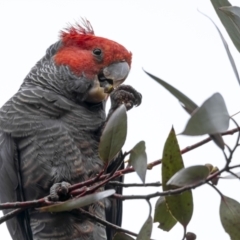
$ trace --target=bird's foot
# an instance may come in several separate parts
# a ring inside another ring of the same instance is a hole
[[[66,200],[68,192],[69,192],[69,187],[72,185],[67,182],[63,182],[59,183],[55,183],[50,189],[50,195],[49,199],[52,201]]]
[[[129,110],[134,106],[139,106],[141,103],[142,99],[142,95],[133,88],[132,86],[128,85],[120,85],[117,89],[112,92],[110,96],[111,100],[111,110],[115,110],[117,108],[122,104],[125,104],[127,110]]]

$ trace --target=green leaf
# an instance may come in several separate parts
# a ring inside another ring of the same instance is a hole
[[[232,21],[231,21],[234,28],[236,32],[238,32],[240,35],[240,7],[234,6],[228,6],[224,7],[220,7],[219,9],[227,15]]]
[[[128,235],[124,234],[126,233],[119,232],[115,234],[113,240],[135,240],[133,238]]]
[[[165,197],[160,197],[156,203],[155,208],[154,218],[154,222],[158,222],[159,224],[158,228],[159,228],[165,231],[169,231],[174,227],[177,222],[175,218],[173,217],[171,213],[168,209],[166,203]]]
[[[215,142],[217,146],[223,150],[224,150],[225,144],[224,142],[221,134],[217,133],[218,134],[212,134],[210,135],[211,139]]]
[[[141,229],[138,235],[136,240],[150,240],[152,231],[152,226],[153,224],[151,215],[150,214],[147,220],[146,220]]]
[[[182,107],[190,114],[192,114],[198,107],[194,102],[178,90],[169,84],[157,77],[149,73],[144,70],[144,72],[152,78],[157,82],[164,87],[180,101]],[[223,150],[225,145],[222,137],[220,134],[212,134],[210,136],[215,143]]]
[[[183,105],[183,106],[187,111],[187,112],[191,113],[198,107],[194,102],[181,92],[166,82],[159,78],[151,74],[144,70],[145,73],[161,85],[165,88],[179,100]]]
[[[181,169],[185,167],[184,166],[177,139],[175,133],[174,129],[172,129],[165,143],[163,152],[162,163],[162,180],[163,190],[166,191],[172,189],[172,186],[167,185],[167,183],[172,176]],[[191,219],[193,211],[193,200],[191,191],[186,191],[181,194],[172,196],[166,196],[166,200],[168,208],[175,219],[182,224],[185,229]]]
[[[106,190],[104,191],[91,194],[78,198],[76,198],[66,201],[62,203],[51,205],[53,206],[48,206],[40,208],[37,209],[41,212],[58,212],[69,211],[89,205],[114,194],[115,192],[115,190],[111,189],[110,190]]]
[[[142,181],[144,183],[145,183],[145,179],[147,168],[147,156],[145,150],[145,143],[144,141],[140,141],[140,142],[136,144],[132,150],[129,152],[131,152],[129,162],[132,167],[133,165],[133,167],[138,175]]]
[[[181,134],[193,136],[207,134],[213,134],[222,132],[227,130],[229,126],[229,122],[230,118],[223,98],[220,93],[216,93],[213,95],[202,104],[202,106],[197,109],[196,110],[192,115],[187,124],[184,131]]]
[[[190,185],[195,184],[204,180],[209,176],[209,171],[208,167],[201,165],[196,165],[198,166],[193,166],[186,168],[184,168],[175,173],[172,177],[168,180],[167,185],[172,185],[181,187]]]
[[[239,240],[240,238],[240,205],[237,201],[226,196],[224,196],[221,198],[220,209],[220,217],[222,225],[226,232],[230,235],[231,239],[232,240]]]
[[[203,14],[206,17],[213,23],[219,34],[222,41],[227,54],[232,67],[235,75],[237,79],[239,84],[240,84],[240,81],[238,71],[234,60],[232,56],[227,43],[222,34],[220,30],[211,18],[205,14],[201,12],[199,13]]]
[[[112,160],[121,149],[125,142],[127,133],[127,118],[126,109],[124,105],[124,104],[119,107],[113,112],[104,129],[100,140],[99,149],[99,155],[102,160],[106,163],[107,163]]]
[[[235,24],[230,17],[220,10],[221,7],[231,7],[231,4],[226,0],[211,0],[213,6],[216,12],[222,23],[229,35],[229,36],[237,49],[240,53],[240,35],[239,31],[237,31]]]

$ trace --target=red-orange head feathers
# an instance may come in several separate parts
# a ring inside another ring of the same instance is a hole
[[[67,65],[76,75],[80,75],[83,73],[91,78],[94,75],[99,73],[99,71],[113,63],[120,62],[127,62],[130,68],[132,54],[128,51],[121,45],[111,40],[104,38],[95,36],[93,29],[89,21],[84,20],[82,25],[78,24],[75,26],[71,26],[63,32],[62,30],[60,37],[62,41],[63,45],[56,55],[55,60],[56,64],[63,65]]]
[[[125,80],[130,70],[132,54],[121,45],[111,40],[104,38],[95,36],[93,29],[89,21],[84,20],[82,25],[78,24],[70,27],[64,31],[61,32],[61,37],[62,45],[56,54],[54,58],[56,64],[68,66],[71,71],[77,76],[83,76],[91,82],[92,86],[88,93],[87,101],[94,102],[99,102],[105,99],[111,91]]]

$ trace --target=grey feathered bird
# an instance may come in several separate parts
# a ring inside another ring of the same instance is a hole
[[[18,92],[0,109],[0,197],[1,203],[7,202],[24,201],[38,199],[49,195],[50,189],[57,183],[67,182],[72,184],[84,181],[97,175],[103,168],[103,164],[98,155],[99,134],[106,121],[105,108],[105,102],[111,90],[117,88],[110,94],[112,103],[111,112],[122,103],[126,104],[128,109],[141,103],[141,95],[128,85],[120,85],[126,78],[129,72],[131,64],[131,53],[118,43],[107,39],[95,36],[89,21],[85,21],[83,25],[78,24],[61,32],[60,40],[47,49],[46,54],[31,70],[25,79]],[[70,239],[75,240],[111,240],[113,235],[112,229],[108,228],[74,211],[64,212],[52,214],[47,212],[41,213],[34,209],[30,209],[7,221],[7,226],[13,240],[65,240]],[[105,202],[99,202],[88,207],[88,211],[117,225],[121,225],[121,202],[113,200],[111,205],[107,208]],[[114,168],[114,162],[108,169]],[[10,210],[4,210],[5,215]],[[121,188],[116,190],[121,192]]]

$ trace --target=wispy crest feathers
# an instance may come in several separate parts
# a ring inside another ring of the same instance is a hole
[[[67,35],[80,35],[78,34],[85,35],[94,35],[94,31],[92,26],[90,22],[85,18],[81,18],[81,23],[77,22],[73,25],[70,25],[66,28],[60,32],[60,37],[63,38]]]

